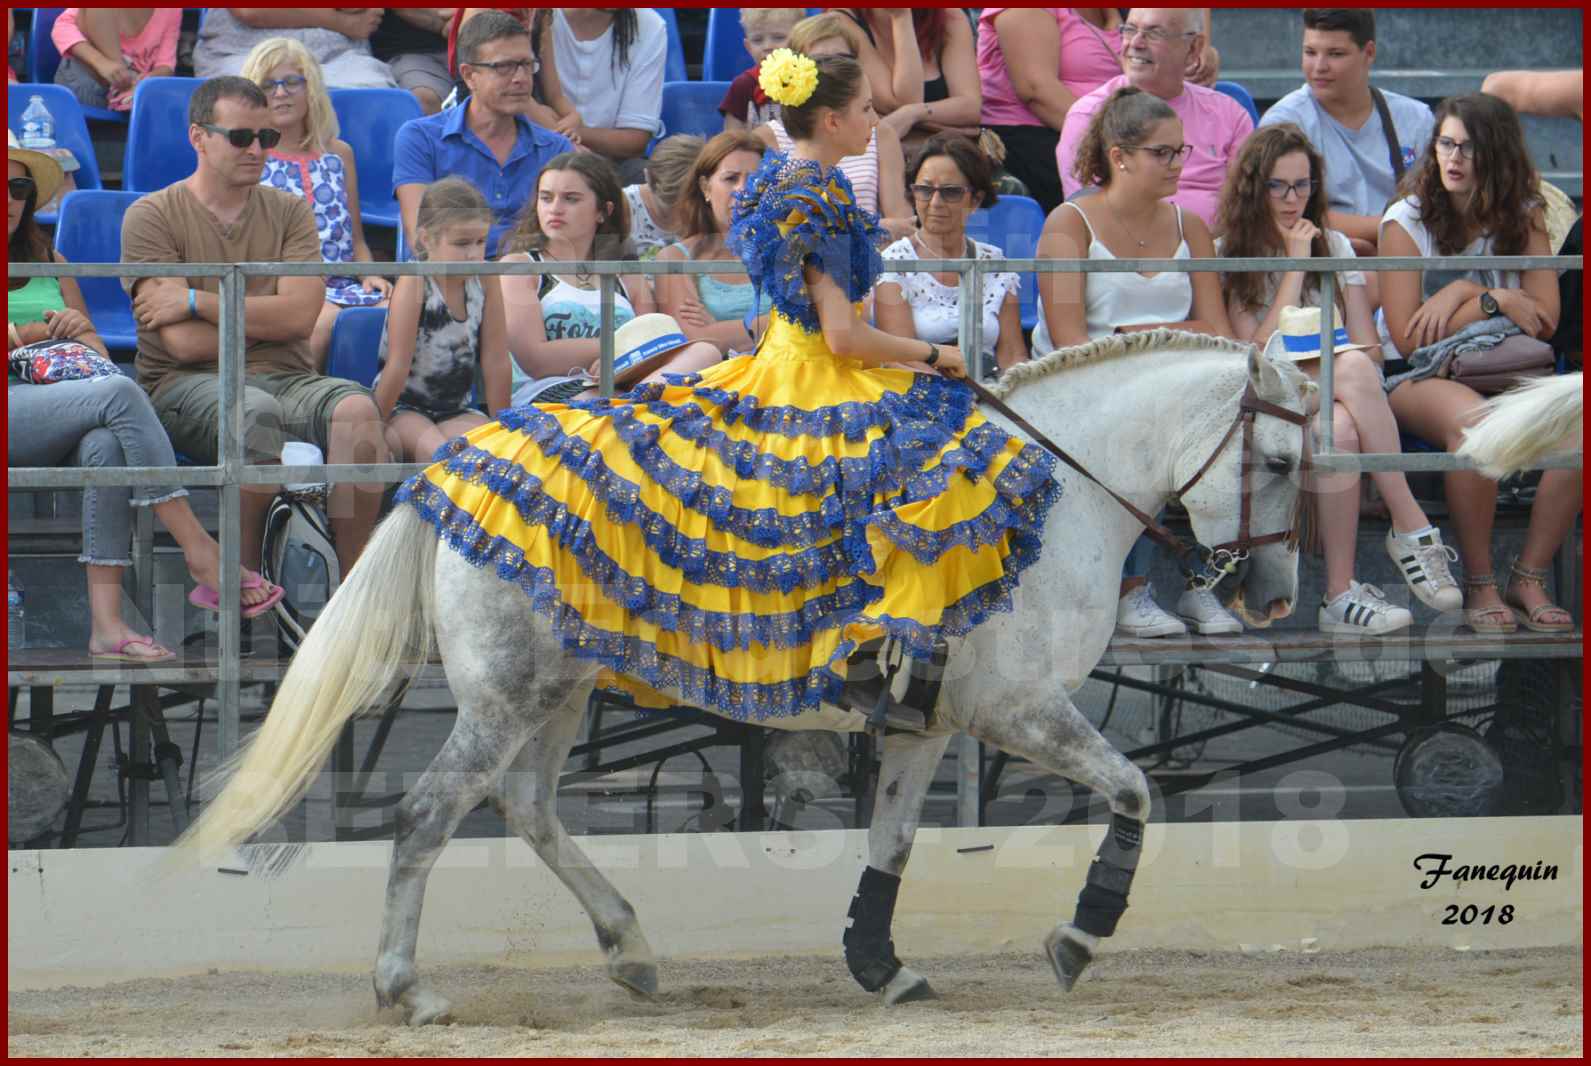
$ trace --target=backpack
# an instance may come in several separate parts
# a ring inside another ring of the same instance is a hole
[[[275,498],[267,514],[262,553],[262,570],[265,577],[285,590],[285,595],[274,609],[277,617],[280,645],[287,655],[295,654],[311,626],[319,616],[340,583],[341,574],[328,519],[325,512],[326,486],[319,485],[304,489],[285,489]]]

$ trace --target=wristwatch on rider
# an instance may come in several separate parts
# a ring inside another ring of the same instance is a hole
[[[924,361],[927,365],[931,367],[936,365],[940,356],[940,349],[935,344],[929,343],[930,353]]]
[[[1489,317],[1498,315],[1500,311],[1498,303],[1492,295],[1490,291],[1483,291],[1479,297],[1479,304],[1483,313]]]

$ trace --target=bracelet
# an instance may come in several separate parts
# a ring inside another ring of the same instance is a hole
[[[198,317],[196,295],[196,290],[192,288],[188,288],[188,311],[190,318]]]
[[[930,353],[925,361],[927,365],[931,367],[936,365],[940,356],[940,349],[935,345],[930,342]]]

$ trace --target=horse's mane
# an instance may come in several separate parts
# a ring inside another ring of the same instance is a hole
[[[1060,349],[1038,358],[1018,364],[1003,373],[990,389],[993,394],[1003,399],[1020,387],[1066,369],[1136,354],[1151,348],[1166,347],[1248,354],[1254,345],[1210,335],[1164,328],[1147,331],[1109,335],[1084,344]]]

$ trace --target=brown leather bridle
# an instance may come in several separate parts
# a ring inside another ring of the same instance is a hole
[[[1189,575],[1190,587],[1209,589],[1249,558],[1253,548],[1279,542],[1296,544],[1298,537],[1297,518],[1287,530],[1256,535],[1251,532],[1252,485],[1255,468],[1253,439],[1255,419],[1264,413],[1298,426],[1307,437],[1308,416],[1258,398],[1251,381],[1246,384],[1236,417],[1212,452],[1191,478],[1173,492],[1172,498],[1179,500],[1203,478],[1241,427],[1243,452],[1241,457],[1239,526],[1236,538],[1210,548],[1178,536],[1102,482],[981,384],[969,378],[964,379],[981,401],[999,412],[1029,437],[1106,492],[1144,525],[1147,535],[1176,553]]]

